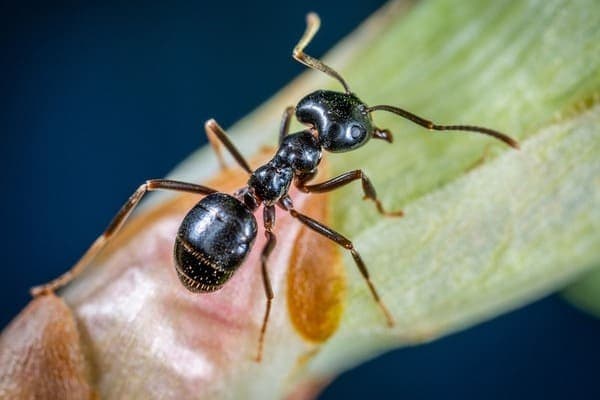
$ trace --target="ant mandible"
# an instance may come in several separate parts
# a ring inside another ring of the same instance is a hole
[[[467,125],[439,125],[397,107],[386,105],[368,106],[357,97],[338,73],[321,61],[303,52],[319,29],[320,21],[316,14],[309,13],[306,30],[293,51],[293,58],[307,66],[325,73],[339,81],[344,88],[344,92],[318,90],[302,98],[295,108],[296,119],[310,128],[290,135],[288,131],[294,108],[289,106],[284,112],[279,132],[279,147],[271,160],[253,171],[222,128],[212,119],[205,123],[206,133],[223,166],[220,144],[225,147],[242,169],[250,175],[246,185],[231,195],[198,184],[162,179],[148,180],[137,189],[116,215],[101,236],[99,236],[73,268],[51,282],[32,288],[33,296],[55,291],[74,279],[115,235],[147,192],[158,190],[188,192],[205,195],[187,214],[179,227],[174,246],[175,269],[181,282],[190,292],[203,293],[216,291],[224,285],[243,262],[251,249],[257,234],[257,223],[254,213],[262,205],[264,230],[266,241],[261,253],[262,275],[266,298],[266,307],[259,336],[256,360],[260,361],[262,357],[264,340],[274,295],[267,270],[267,261],[277,241],[273,231],[277,206],[311,229],[348,250],[390,327],[394,325],[393,317],[383,302],[370,278],[366,265],[350,240],[341,234],[295,209],[288,193],[292,182],[301,191],[307,193],[328,192],[360,179],[365,198],[374,202],[379,214],[401,217],[402,211],[386,212],[378,198],[374,186],[362,170],[350,171],[320,183],[308,184],[316,175],[323,151],[344,152],[356,149],[364,145],[372,138],[392,142],[391,131],[373,126],[371,112],[380,110],[394,113],[430,130],[472,131],[490,135],[517,149],[519,144],[508,136],[492,129]]]

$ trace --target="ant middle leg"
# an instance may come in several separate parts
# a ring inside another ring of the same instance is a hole
[[[267,241],[261,253],[261,268],[266,300],[266,307],[259,337],[256,359],[259,363],[262,359],[264,340],[271,309],[271,306],[274,295],[270,281],[267,268],[267,261],[269,256],[276,244],[276,238],[272,231],[275,220],[275,210],[274,206],[265,206],[263,210],[263,217],[265,230],[265,234]]]
[[[221,150],[221,145],[225,146],[225,147],[233,157],[238,164],[243,169],[249,174],[253,172],[249,165],[245,159],[230,140],[225,132],[214,119],[210,119],[205,124],[205,129],[207,137],[216,154],[222,168],[225,169],[226,165]]]
[[[84,269],[116,234],[122,227],[135,208],[147,192],[158,190],[167,190],[181,192],[186,192],[207,195],[218,191],[201,185],[164,179],[147,180],[144,184],[140,185],[118,212],[105,230],[93,243],[75,265],[70,269],[57,278],[47,283],[31,288],[30,293],[35,297],[47,293],[53,292],[69,283],[81,273]]]
[[[394,326],[394,320],[391,314],[381,299],[370,278],[370,275],[363,260],[351,241],[339,233],[317,221],[299,212],[292,208],[293,209],[289,209],[291,216],[297,219],[302,223],[314,231],[333,241],[350,252],[374,299],[385,316],[388,326]]]
[[[319,183],[308,185],[305,184],[306,180],[296,180],[296,186],[302,191],[308,193],[321,193],[334,190],[359,179],[361,180],[364,195],[363,199],[368,199],[374,202],[379,213],[386,216],[400,217],[404,215],[403,210],[393,211],[386,211],[377,197],[376,191],[368,176],[361,170],[354,170],[345,173],[321,183]]]

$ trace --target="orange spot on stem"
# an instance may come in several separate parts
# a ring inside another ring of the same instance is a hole
[[[287,295],[288,310],[292,324],[302,337],[310,341],[319,343],[325,341],[337,330],[342,316],[346,285],[345,275],[339,246],[308,228],[303,226],[295,242],[288,269],[287,282],[288,286]],[[306,202],[303,211],[312,217],[326,223],[328,214],[328,205],[322,196],[311,196]]]

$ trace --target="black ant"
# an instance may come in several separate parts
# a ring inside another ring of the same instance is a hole
[[[301,99],[295,109],[297,119],[310,127],[304,131],[287,134],[294,108],[289,106],[284,112],[279,133],[279,147],[271,160],[253,171],[216,121],[210,120],[205,124],[206,134],[223,164],[219,146],[223,145],[231,154],[235,160],[250,176],[245,186],[231,195],[197,184],[161,179],[150,180],[140,186],[122,207],[104,232],[91,246],[74,267],[55,280],[32,289],[33,296],[55,291],[75,278],[123,225],[135,207],[147,192],[161,189],[206,195],[188,213],[181,224],[175,240],[174,254],[176,272],[183,285],[192,292],[203,293],[215,291],[221,288],[235,272],[250,252],[257,234],[257,223],[254,212],[262,205],[266,242],[261,253],[262,275],[266,297],[266,307],[259,338],[256,360],[260,360],[273,296],[266,262],[276,243],[274,231],[276,205],[309,228],[331,240],[350,252],[374,299],[383,313],[389,326],[393,326],[394,321],[370,279],[366,265],[350,240],[346,237],[295,209],[288,193],[292,182],[301,192],[312,193],[328,192],[360,179],[365,198],[374,202],[380,214],[401,217],[402,211],[386,212],[377,197],[374,186],[362,170],[350,171],[320,183],[307,184],[316,175],[323,151],[342,152],[354,150],[364,145],[372,138],[393,142],[390,131],[373,126],[371,112],[381,110],[397,114],[431,130],[453,130],[478,132],[492,136],[515,148],[519,146],[515,140],[497,131],[482,127],[463,125],[439,125],[399,108],[387,105],[368,106],[352,93],[347,84],[337,72],[319,60],[305,54],[304,50],[319,29],[320,21],[315,13],[307,15],[307,28],[293,51],[293,58],[307,66],[325,73],[338,80],[344,88],[344,92],[318,90]]]

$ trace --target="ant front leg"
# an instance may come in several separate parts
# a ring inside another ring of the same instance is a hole
[[[200,185],[189,183],[163,179],[155,179],[147,181],[136,190],[118,212],[105,230],[93,243],[77,263],[69,270],[57,278],[48,283],[34,287],[30,291],[34,297],[47,293],[51,293],[67,284],[80,274],[83,270],[116,234],[122,227],[135,208],[147,192],[158,190],[167,190],[181,192],[187,192],[206,195],[217,192],[216,190]]]
[[[271,306],[274,295],[270,281],[267,268],[267,261],[269,256],[276,244],[276,238],[272,231],[275,221],[275,210],[274,206],[265,206],[263,210],[263,215],[265,234],[267,241],[263,248],[261,255],[261,266],[263,282],[266,298],[266,308],[260,333],[256,358],[257,363],[261,361],[263,351],[265,334],[270,314]]]
[[[404,215],[402,210],[394,211],[390,212],[385,210],[377,196],[375,188],[366,174],[361,170],[353,170],[340,175],[324,182],[310,185],[305,184],[306,180],[296,180],[296,186],[302,191],[308,193],[321,193],[331,191],[350,183],[360,178],[364,195],[364,199],[368,199],[374,202],[379,213],[386,216],[400,217]]]
[[[390,327],[394,326],[394,320],[391,314],[381,299],[372,282],[368,271],[366,265],[351,241],[339,233],[311,218],[298,212],[293,208],[289,210],[291,216],[297,219],[302,223],[314,231],[333,241],[350,252],[360,272],[365,280],[374,299],[379,306],[385,317],[388,325]]]
[[[253,172],[248,163],[235,146],[229,139],[226,133],[213,118],[205,122],[205,129],[207,137],[216,154],[222,169],[226,169],[226,165],[221,150],[221,145],[224,145],[225,147],[233,157],[240,167],[241,166],[249,175]]]

